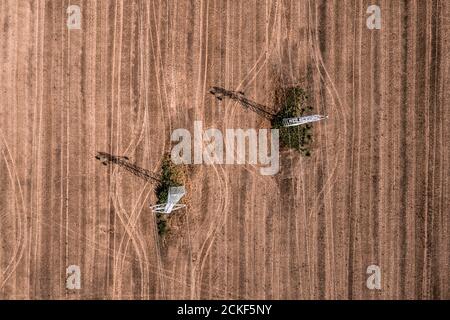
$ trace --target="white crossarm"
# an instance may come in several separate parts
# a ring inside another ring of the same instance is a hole
[[[168,200],[166,204],[158,205],[151,207],[155,212],[162,212],[168,214],[175,210],[179,209],[185,206],[185,205],[178,204],[181,198],[185,195],[186,191],[184,186],[179,186],[181,187],[170,187],[169,189],[168,196]]]
[[[297,126],[308,123],[319,121],[328,118],[328,116],[316,115],[312,115],[310,116],[291,118],[287,118],[283,119],[283,126],[286,127]]]

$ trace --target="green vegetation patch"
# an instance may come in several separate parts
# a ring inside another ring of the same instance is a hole
[[[305,116],[310,114],[313,109],[308,102],[308,95],[302,88],[296,87],[291,87],[278,90],[276,94],[276,103],[282,107],[272,120],[272,128],[279,129],[281,146],[287,148],[296,150],[305,156],[310,156],[311,152],[310,148],[312,143],[312,126],[309,124],[291,127],[283,127],[283,119]]]
[[[157,198],[157,204],[163,204],[167,203],[168,197],[169,188],[172,187],[182,186],[184,181],[184,173],[181,166],[175,165],[171,160],[169,155],[165,155],[163,159],[161,168],[160,181],[155,190]],[[158,230],[158,234],[163,237],[169,232],[169,228],[168,219],[167,215],[163,213],[157,213],[156,218]]]

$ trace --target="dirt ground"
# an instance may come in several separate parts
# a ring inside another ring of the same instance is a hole
[[[0,299],[449,299],[450,155],[450,1],[337,0],[155,1],[70,0],[71,5],[78,4],[82,11],[82,30],[70,30],[66,27],[68,0],[28,1],[0,0]],[[246,96],[264,105],[273,106],[273,88],[277,83],[283,86],[297,85],[309,90],[314,109],[330,118],[314,125],[314,149],[310,159],[283,150],[279,175],[262,176],[257,165],[193,165],[189,167],[188,206],[164,243],[159,242],[154,215],[148,206],[156,201],[152,185],[115,166],[102,166],[94,157],[96,150],[127,156],[144,168],[157,172],[164,153],[171,150],[170,135],[175,128],[192,129],[194,120],[202,120],[204,128],[269,128],[270,123],[229,100],[220,102],[207,92],[212,85],[245,92]],[[370,30],[366,27],[367,7],[377,3],[382,9],[382,30]],[[77,264],[81,270],[81,290],[66,290],[66,267]],[[381,266],[381,290],[368,290],[366,268],[371,265]]]

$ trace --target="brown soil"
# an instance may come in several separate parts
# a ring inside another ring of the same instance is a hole
[[[382,29],[370,31],[366,26],[366,9],[373,2],[356,0],[228,1],[110,1],[78,0],[83,12],[82,30],[68,30],[66,25],[68,1],[0,1],[0,191],[0,298],[11,299],[334,299],[449,299],[450,115],[450,19],[450,1],[378,0],[382,10]],[[164,153],[171,150],[170,135],[175,128],[193,129],[193,120],[202,120],[204,127],[227,128],[268,128],[270,123],[229,100],[220,102],[207,92],[212,85],[245,92],[249,98],[273,108],[273,88],[276,82],[286,86],[298,85],[309,90],[316,112],[330,116],[328,120],[314,125],[314,150],[310,159],[285,151],[281,154],[281,172],[274,177],[260,175],[258,166],[244,165],[191,166],[187,169],[190,177],[188,209],[164,245],[160,243],[150,205],[155,202],[153,186],[114,166],[102,166],[94,157],[96,150],[127,156],[144,168],[157,171]],[[366,288],[366,268],[375,263],[382,270],[382,290],[372,291]],[[65,289],[66,268],[72,264],[81,266],[82,290]]]

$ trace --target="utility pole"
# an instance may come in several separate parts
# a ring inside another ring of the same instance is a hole
[[[146,169],[140,167],[135,164],[130,163],[128,157],[120,156],[115,156],[107,153],[101,152],[97,152],[96,159],[101,161],[103,165],[107,165],[108,163],[112,163],[117,165],[132,173],[134,175],[138,177],[147,181],[154,182],[161,182],[158,176]]]
[[[243,109],[249,109],[261,116],[269,120],[273,119],[275,115],[267,111],[267,107],[251,100],[245,97],[245,94],[241,91],[233,91],[227,90],[223,88],[217,87],[212,87],[209,92],[214,95],[217,99],[221,101],[224,97],[229,98],[238,102],[245,108]]]

